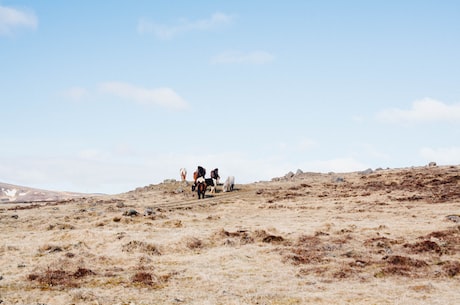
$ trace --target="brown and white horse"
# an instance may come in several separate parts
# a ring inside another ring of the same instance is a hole
[[[211,193],[215,193],[219,177],[217,168],[212,171],[211,174],[211,178],[205,178],[206,171],[203,167],[199,166],[198,167],[196,171],[195,171],[193,175],[194,183],[192,186],[192,191],[193,191],[197,190],[198,194],[198,198],[200,199],[200,194],[204,199],[204,194],[208,185],[209,186],[211,187]]]
[[[187,170],[185,168],[181,168],[180,171],[181,181],[184,182],[186,181]]]
[[[203,178],[205,177],[200,177],[196,179],[194,186],[197,191],[198,199],[203,199],[205,198],[205,194],[207,187],[206,180]],[[192,185],[192,189],[193,191],[193,187]]]

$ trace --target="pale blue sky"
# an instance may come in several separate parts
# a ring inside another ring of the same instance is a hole
[[[75,1],[0,1],[0,96],[1,118],[0,181],[45,189],[87,192],[120,193],[169,178],[179,179],[179,168],[186,167],[190,176],[198,164],[210,170],[219,167],[222,179],[234,174],[237,183],[247,183],[281,176],[290,171],[344,172],[375,168],[420,166],[432,161],[442,164],[460,164],[460,1]]]

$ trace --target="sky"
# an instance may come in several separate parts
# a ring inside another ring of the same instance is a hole
[[[379,1],[295,1],[90,1],[0,0],[0,182],[51,190],[115,194],[171,179],[180,180],[179,169],[186,167],[189,181],[198,164],[210,171],[218,167],[222,181],[232,174],[238,184],[265,181],[299,169],[305,172],[348,172],[368,169],[422,166],[432,162],[442,165],[460,165],[460,1],[395,0]]]

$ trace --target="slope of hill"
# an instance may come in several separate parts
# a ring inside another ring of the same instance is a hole
[[[300,173],[267,181],[236,186],[234,192],[209,194],[200,201],[190,189],[190,183],[172,182],[146,186],[120,195],[80,198],[40,205],[0,205],[0,303],[11,304],[292,304],[457,304],[460,281],[460,166],[455,166],[409,168],[338,174]]]
[[[68,199],[77,197],[81,197],[86,196],[83,194],[68,192],[51,191],[31,188],[27,187],[9,184],[0,182],[0,203],[30,202],[34,202],[55,201]]]

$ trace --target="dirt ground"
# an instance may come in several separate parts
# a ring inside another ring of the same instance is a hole
[[[460,281],[460,165],[379,170],[368,173],[302,173],[265,182],[237,185],[233,192],[223,193],[220,185],[215,194],[207,193],[206,199],[198,200],[189,183],[171,181],[139,188],[131,192],[114,196],[100,196],[36,204],[0,204],[0,304],[247,304],[458,304]]]

